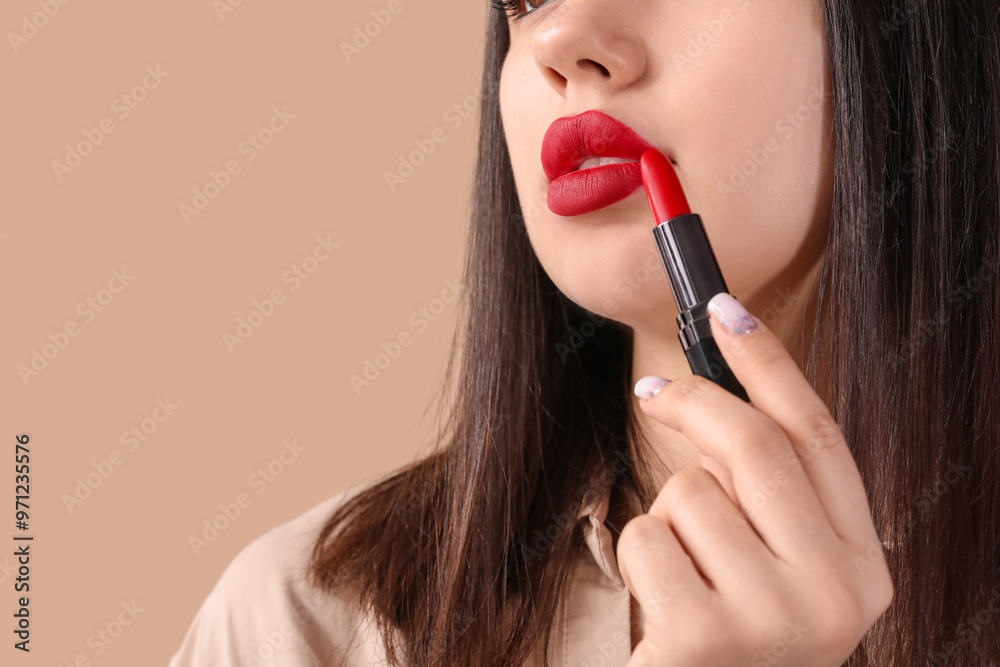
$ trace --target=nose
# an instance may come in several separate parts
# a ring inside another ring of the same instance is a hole
[[[646,52],[640,36],[633,23],[640,11],[624,11],[621,0],[564,0],[542,17],[531,39],[531,49],[536,63],[543,77],[553,89],[565,98],[571,95],[591,97],[623,90],[642,78],[646,65]]]

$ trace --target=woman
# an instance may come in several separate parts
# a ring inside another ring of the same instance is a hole
[[[411,665],[990,665],[1000,663],[1000,494],[1000,404],[995,397],[1000,366],[1000,10],[993,0],[526,0],[498,4],[489,24],[482,93],[479,156],[460,333],[451,361],[437,452],[380,480],[350,489],[255,541],[237,557],[204,604],[171,665],[262,664]],[[598,145],[612,151],[632,132],[671,158],[694,211],[700,213],[731,292],[711,299],[711,329],[724,356],[752,400],[747,404],[690,371],[677,338],[676,307],[651,237],[653,221],[642,188],[623,187],[635,165],[600,166]],[[588,177],[556,183],[567,166],[544,151],[571,155]]]

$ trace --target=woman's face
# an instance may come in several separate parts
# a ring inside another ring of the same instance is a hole
[[[526,0],[519,19],[508,19],[511,40],[500,81],[500,105],[513,171],[530,241],[547,274],[566,295],[585,308],[637,328],[658,329],[676,336],[676,308],[651,232],[655,223],[641,185],[624,198],[594,211],[558,215],[549,208],[549,182],[541,159],[543,139],[552,121],[596,109],[620,121],[672,160],[693,212],[700,214],[730,292],[754,312],[787,307],[788,292],[812,268],[825,247],[832,183],[833,143],[824,29],[817,0]]]

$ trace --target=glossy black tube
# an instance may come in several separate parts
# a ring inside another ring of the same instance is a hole
[[[663,222],[653,228],[653,235],[678,308],[679,338],[693,374],[707,378],[749,403],[749,397],[726,363],[712,335],[707,310],[707,303],[716,293],[729,292],[698,214],[688,213]]]

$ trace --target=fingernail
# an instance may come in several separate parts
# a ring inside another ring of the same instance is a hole
[[[652,375],[640,378],[635,384],[634,391],[635,395],[641,398],[652,398],[665,386],[671,381],[658,376]]]
[[[757,325],[753,318],[743,306],[730,294],[722,292],[712,297],[707,306],[708,312],[727,330],[738,335],[746,334],[756,330]]]

